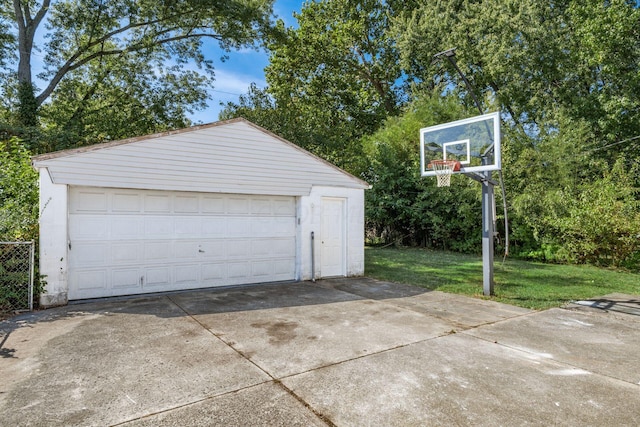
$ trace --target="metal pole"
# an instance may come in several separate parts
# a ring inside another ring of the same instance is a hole
[[[29,274],[29,297],[28,295],[29,310],[33,312],[33,306],[34,286],[34,282],[35,276],[34,278],[35,248],[35,241],[32,240],[29,245],[30,249]]]
[[[440,57],[444,56],[450,63],[452,65],[463,80],[475,104],[481,115],[484,114],[482,107],[476,95],[473,87],[462,71],[457,64],[457,62],[455,59],[455,54],[456,48],[452,48],[438,53],[433,56],[435,63]]]
[[[494,186],[491,179],[492,171],[485,171],[483,174],[486,179],[482,183],[482,241],[483,263],[483,294],[486,296],[494,295],[494,275],[493,271],[494,257],[494,225],[495,221],[493,205],[494,191]],[[488,164],[490,160],[488,157],[483,157],[482,162]]]
[[[311,278],[312,282],[315,282],[315,258],[314,251],[315,253],[314,246],[314,233],[312,230],[311,235]]]

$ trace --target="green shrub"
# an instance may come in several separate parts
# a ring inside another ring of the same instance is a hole
[[[640,235],[640,206],[636,181],[639,172],[638,165],[621,156],[612,164],[605,160],[595,157],[587,142],[591,137],[579,123],[563,126],[564,131],[552,132],[530,146],[522,148],[510,164],[513,202],[512,206],[516,254],[525,258],[562,263],[586,263],[598,265],[639,269]]]
[[[38,241],[38,209],[39,205],[38,184],[38,173],[31,167],[30,153],[21,141],[14,137],[0,141],[0,241]],[[18,266],[25,260],[16,258],[7,247],[7,253],[0,253],[0,311],[8,310],[19,305],[18,301],[25,301],[28,288],[28,274],[23,273],[24,265]],[[43,292],[45,281],[38,280],[39,276],[37,265],[37,248],[34,287],[34,301],[38,300],[39,294]]]
[[[0,195],[0,240],[9,241],[16,240],[20,241],[37,240],[38,232],[38,174],[31,165],[30,154],[21,141],[13,137],[4,141],[0,141]]]
[[[373,187],[365,193],[367,241],[380,244],[395,242],[404,245],[414,245],[465,252],[480,252],[481,229],[480,187],[465,177],[453,176],[451,188],[436,188],[435,179],[421,178],[419,162],[419,129],[429,125],[460,119],[468,115],[455,97],[441,98],[438,94],[424,97],[412,103],[402,117],[388,119],[383,128],[374,134],[363,139],[367,168],[361,174]]]

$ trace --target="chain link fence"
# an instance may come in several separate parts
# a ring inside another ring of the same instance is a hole
[[[34,273],[34,265],[35,245],[32,240],[31,242],[0,242],[0,314],[20,311],[33,310]]]

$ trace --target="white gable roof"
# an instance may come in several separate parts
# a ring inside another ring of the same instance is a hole
[[[33,157],[33,165],[37,168],[47,168],[54,183],[86,186],[252,194],[295,195],[308,195],[312,185],[368,189],[368,184],[293,144],[243,119],[229,120],[180,130],[41,155]]]

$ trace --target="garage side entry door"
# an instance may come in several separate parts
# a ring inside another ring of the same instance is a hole
[[[294,197],[198,193],[140,190],[71,187],[69,201],[69,300],[239,284],[292,280],[295,276],[296,244],[296,202]]]

